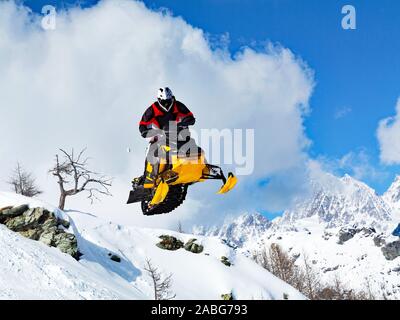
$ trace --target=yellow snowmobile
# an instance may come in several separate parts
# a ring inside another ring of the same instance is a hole
[[[223,194],[233,189],[237,182],[237,178],[230,172],[226,179],[221,168],[217,166],[206,163],[204,152],[200,147],[196,155],[182,155],[178,153],[170,155],[171,147],[167,145],[161,145],[160,147],[167,155],[165,159],[158,164],[158,174],[151,178],[151,174],[154,169],[150,162],[146,162],[146,171],[144,176],[132,180],[133,189],[130,193],[127,203],[141,202],[142,211],[144,215],[153,215],[167,213],[172,211],[182,204],[185,199],[189,185],[211,179],[222,180],[223,184],[217,194]]]

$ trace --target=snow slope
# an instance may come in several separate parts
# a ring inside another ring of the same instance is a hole
[[[194,235],[181,234],[167,230],[126,227],[102,220],[92,214],[75,211],[63,212],[56,209],[56,213],[67,217],[71,223],[70,231],[77,236],[79,249],[83,254],[79,262],[55,248],[50,248],[41,243],[24,238],[0,225],[0,255],[2,259],[0,266],[0,298],[7,299],[152,299],[153,295],[151,280],[144,268],[146,259],[150,259],[152,263],[165,275],[172,273],[173,284],[171,289],[176,295],[176,299],[221,299],[221,294],[232,292],[237,299],[282,299],[284,294],[288,294],[289,299],[305,299],[302,295],[287,284],[273,276],[248,258],[222,243],[217,237],[195,236],[204,247],[204,253],[196,254],[180,249],[176,251],[167,251],[157,247],[158,237],[163,234],[173,235],[185,242]],[[33,206],[41,206],[53,211],[54,207],[44,203],[8,193],[0,193],[0,207],[27,203]],[[230,268],[220,262],[221,256],[227,256],[233,264]],[[117,254],[121,259],[120,264],[109,259],[108,253]]]
[[[323,282],[332,282],[336,276],[349,288],[365,290],[369,285],[377,298],[382,298],[384,293],[390,299],[400,299],[400,257],[390,261],[386,260],[380,248],[374,244],[373,238],[381,233],[388,243],[399,239],[390,235],[400,221],[400,177],[397,178],[384,196],[377,195],[375,191],[365,184],[347,175],[342,178],[332,177],[330,185],[316,186],[315,191],[311,196],[298,202],[294,209],[286,211],[283,216],[275,219],[269,225],[256,223],[250,224],[245,215],[224,225],[220,229],[208,231],[237,244],[239,251],[249,256],[273,243],[278,243],[294,257],[299,257],[295,262],[301,266],[306,255],[317,273],[318,272]],[[351,239],[342,244],[338,244],[338,236],[341,228],[348,228],[354,225],[367,228],[374,227],[377,232],[369,235],[362,232],[358,233]],[[223,230],[236,230],[232,233],[227,233]],[[235,239],[245,239],[239,242]]]
[[[322,281],[326,283],[332,283],[336,278],[340,279],[347,288],[359,290],[366,290],[370,287],[376,298],[381,299],[385,295],[390,299],[400,299],[400,258],[390,261],[386,260],[380,248],[375,245],[373,239],[376,234],[367,235],[362,232],[358,233],[351,239],[342,244],[338,244],[338,235],[340,227],[334,228],[325,228],[321,226],[317,217],[312,217],[296,221],[296,230],[289,230],[285,228],[270,230],[259,240],[258,248],[249,244],[243,251],[259,250],[264,244],[267,248],[272,243],[278,244],[294,257],[299,257],[296,262],[299,265],[303,265],[303,258],[307,257],[313,268],[319,274]],[[396,240],[396,238],[386,234],[386,238],[388,242]]]
[[[393,211],[392,212],[393,217],[399,222],[400,222],[400,176],[396,176],[395,180],[394,181],[389,188],[385,193],[383,196],[383,198]]]
[[[272,243],[277,243],[292,257],[297,258],[296,263],[304,268],[304,257],[306,257],[323,282],[332,284],[336,277],[340,279],[347,288],[365,290],[369,286],[377,298],[382,298],[384,293],[389,299],[400,299],[400,257],[392,261],[386,260],[380,248],[375,245],[373,238],[379,233],[374,233],[369,235],[362,232],[358,233],[351,239],[342,244],[338,243],[338,235],[341,227],[335,227],[329,228],[320,222],[319,215],[297,219],[295,223],[290,226],[286,222],[280,226],[279,221],[273,221],[274,225],[263,232],[258,232],[257,236],[243,235],[241,237],[248,240],[239,244],[236,250],[251,257],[254,253],[269,247]],[[387,242],[398,240],[387,232],[384,236]],[[244,220],[240,218],[233,225],[239,230],[246,230],[246,228],[241,228],[238,222]],[[235,239],[226,238],[228,243],[233,242]],[[223,229],[230,228],[226,224]]]
[[[385,193],[383,197],[387,202],[396,207],[399,207],[400,209],[400,176],[396,176],[395,180],[394,181],[389,188]]]

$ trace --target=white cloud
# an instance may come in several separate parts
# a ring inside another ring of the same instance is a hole
[[[316,161],[320,164],[324,171],[328,172],[335,175],[341,176],[346,173],[359,180],[366,181],[366,180],[375,181],[381,181],[387,177],[387,173],[383,171],[379,170],[372,164],[371,159],[366,149],[362,148],[355,151],[351,151],[339,158],[329,158],[325,156],[318,156],[315,161]]]
[[[45,191],[45,199],[57,203],[57,186],[53,178],[46,173],[58,148],[87,148],[93,167],[116,178],[112,191],[115,196],[91,207],[80,196],[66,204],[87,211],[93,210],[113,220],[151,225],[175,224],[178,219],[207,219],[199,206],[199,199],[204,199],[205,193],[222,208],[240,209],[236,204],[245,201],[249,183],[267,175],[278,176],[303,165],[307,158],[304,151],[310,143],[304,133],[303,118],[308,112],[308,102],[313,86],[313,76],[309,69],[287,49],[270,45],[262,53],[246,48],[231,59],[224,43],[217,48],[209,44],[207,35],[201,30],[190,25],[182,19],[147,9],[142,3],[122,0],[109,0],[84,10],[78,8],[58,12],[56,31],[45,31],[40,28],[40,17],[30,14],[26,8],[17,6],[12,2],[0,2],[0,117],[2,121],[0,128],[0,177],[7,177],[16,161],[20,161],[30,170],[34,172]],[[153,101],[156,89],[162,85],[169,85],[179,99],[188,105],[197,116],[196,128],[255,128],[256,158],[254,176],[240,178],[238,189],[225,197],[216,199],[213,191],[220,186],[213,184],[193,188],[189,200],[178,212],[166,217],[143,218],[138,207],[124,205],[132,177],[141,174],[146,143],[138,134],[137,124],[144,110]],[[6,189],[6,184],[0,182],[0,189]],[[125,152],[128,145],[134,152]]]
[[[400,164],[400,97],[397,102],[396,109],[396,116],[386,118],[380,121],[378,126],[377,135],[380,146],[380,158],[383,163],[388,164]]]

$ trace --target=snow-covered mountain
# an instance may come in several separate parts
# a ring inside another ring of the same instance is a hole
[[[387,260],[382,251],[382,247],[387,243],[398,242],[398,238],[390,235],[400,221],[400,216],[396,210],[400,197],[400,180],[398,176],[384,196],[380,196],[371,188],[365,184],[345,174],[341,179],[331,176],[328,183],[323,185],[314,183],[314,192],[308,197],[297,202],[294,208],[285,212],[282,217],[277,218],[261,227],[259,223],[251,224],[252,219],[246,219],[242,216],[218,229],[208,231],[238,245],[237,251],[250,255],[269,247],[273,243],[280,244],[283,249],[298,260],[295,262],[301,266],[306,256],[314,269],[321,276],[321,280],[327,283],[332,283],[338,277],[349,289],[364,290],[368,287],[377,298],[385,296],[392,299],[400,299],[400,256],[392,260]]]
[[[394,181],[389,188],[385,193],[383,196],[383,198],[392,208],[396,210],[400,210],[400,176],[396,176],[395,180]]]
[[[182,248],[175,251],[164,250],[155,245],[160,241],[159,235],[169,235],[186,242],[194,236],[189,234],[182,234],[168,230],[128,227],[102,220],[92,214],[75,211],[61,212],[45,203],[8,193],[0,193],[0,207],[28,204],[32,207],[44,207],[66,217],[71,224],[67,232],[74,233],[78,241],[79,251],[83,254],[79,261],[53,247],[48,247],[43,243],[25,238],[19,234],[11,231],[5,225],[0,225],[0,299],[152,299],[154,294],[150,277],[144,268],[147,258],[164,275],[172,274],[172,283],[171,292],[175,293],[177,299],[221,299],[221,294],[233,293],[235,299],[283,299],[284,295],[290,299],[305,299],[300,293],[287,284],[266,271],[250,259],[227,246],[217,237],[196,236],[196,242],[204,247],[204,252],[195,254]],[[223,256],[233,264],[228,266],[220,261]],[[119,256],[120,262],[110,259],[111,254]]]
[[[348,175],[341,178],[335,178],[337,183],[328,185],[314,184],[314,191],[310,197],[297,203],[294,208],[285,212],[279,222],[279,224],[295,224],[297,220],[317,216],[319,222],[324,224],[328,227],[348,226],[355,225],[373,227],[380,229],[386,229],[386,222],[392,221],[391,209],[385,201],[371,188],[364,183],[357,180]]]
[[[198,234],[202,234],[208,236],[216,236],[227,241],[228,244],[235,247],[242,247],[245,243],[254,242],[258,240],[266,231],[270,227],[272,223],[262,215],[257,213],[250,214],[246,213],[233,220],[229,219],[220,227],[213,227],[205,231],[204,228],[194,228],[194,233]]]

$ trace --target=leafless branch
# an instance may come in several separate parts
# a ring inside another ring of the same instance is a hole
[[[63,156],[63,161],[60,162],[58,153],[56,156],[55,164],[53,168],[49,170],[49,173],[53,174],[57,179],[60,189],[60,195],[59,208],[64,210],[66,197],[75,195],[84,191],[88,192],[88,197],[91,201],[92,204],[94,200],[99,200],[98,194],[110,196],[112,195],[109,189],[112,184],[112,178],[107,177],[90,170],[87,167],[89,158],[84,158],[83,156],[87,148],[82,149],[76,156],[73,148],[70,153],[62,149],[59,149]]]
[[[163,279],[160,273],[156,267],[152,264],[150,259],[146,259],[146,264],[144,268],[147,271],[151,278],[153,283],[154,297],[155,300],[169,300],[173,299],[177,296],[171,293],[170,289],[172,285],[172,274],[170,274]]]
[[[35,179],[31,173],[27,172],[23,169],[18,162],[8,182],[8,184],[12,187],[13,191],[19,194],[29,197],[33,197],[38,195],[43,192],[37,187]]]

